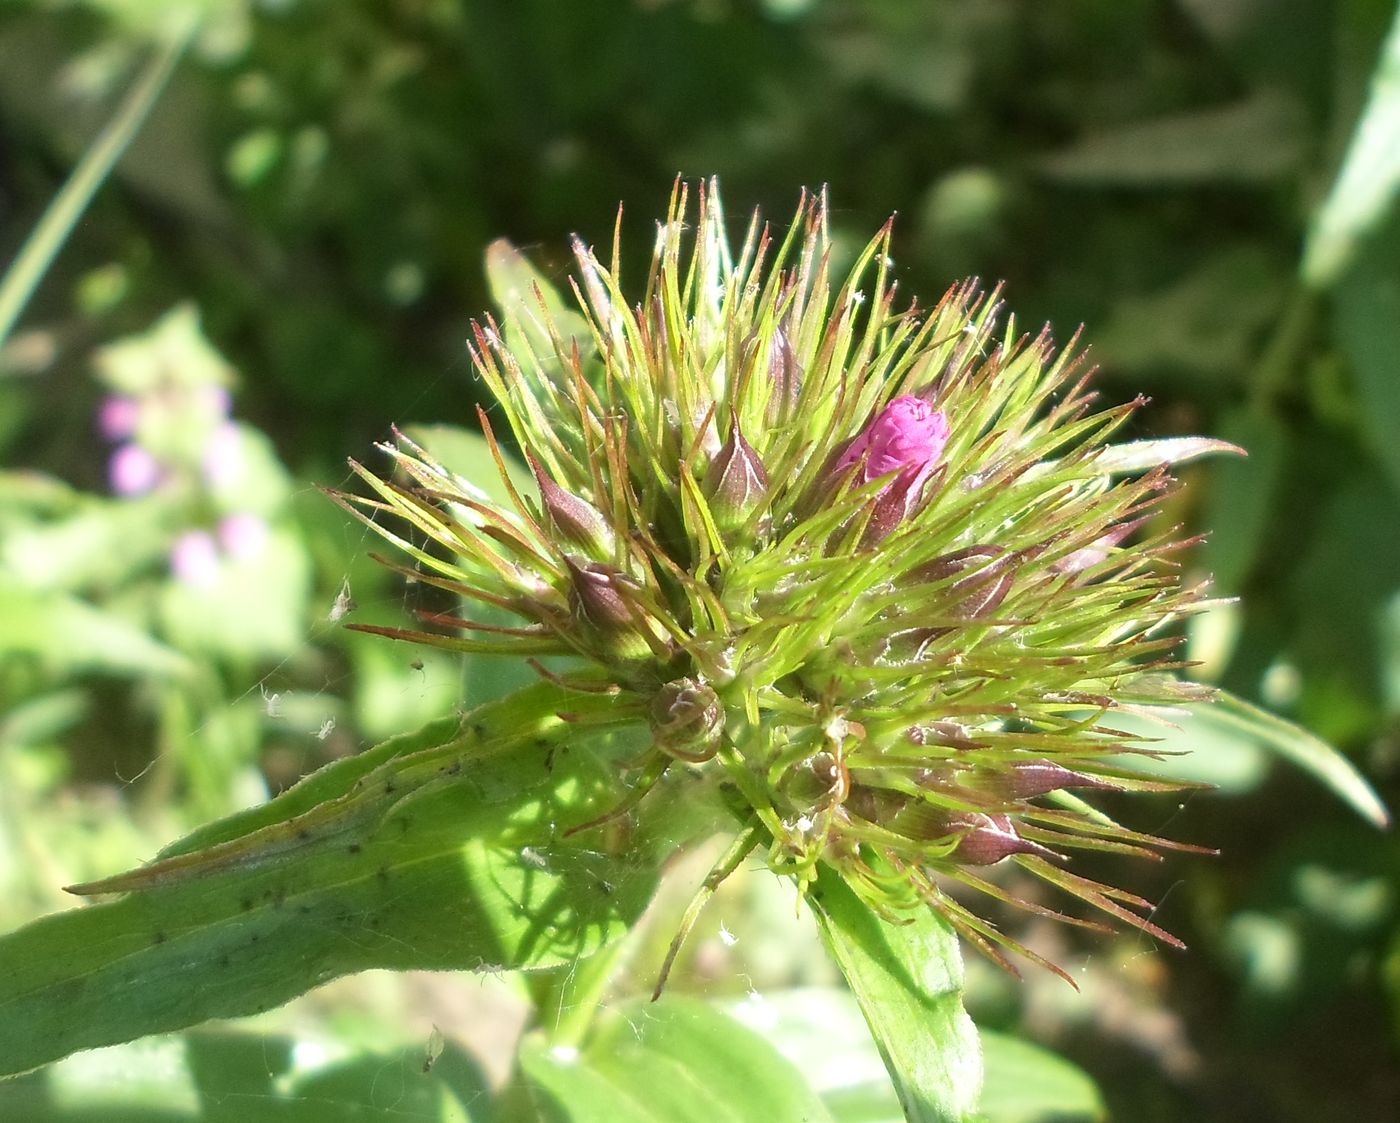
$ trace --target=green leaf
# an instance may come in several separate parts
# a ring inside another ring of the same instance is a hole
[[[1238,594],[1252,571],[1267,537],[1269,519],[1286,466],[1287,434],[1282,424],[1271,414],[1256,410],[1242,410],[1226,415],[1216,429],[1224,438],[1246,449],[1249,457],[1219,462],[1212,467],[1202,523],[1211,529],[1200,554],[1212,575],[1212,588],[1220,595]]]
[[[1097,1123],[1107,1118],[1105,1105],[1096,1085],[1082,1070],[1052,1052],[1013,1037],[983,1030],[982,1041],[986,1075],[979,1116],[987,1123]]]
[[[1307,123],[1296,102],[1280,92],[1264,92],[1235,104],[1137,122],[1091,135],[1072,146],[1041,159],[1038,166],[1048,175],[1060,181],[1086,185],[1113,184],[1137,185],[1269,181],[1294,170],[1302,160]]]
[[[1400,490],[1400,443],[1394,436],[1400,429],[1400,375],[1396,358],[1400,353],[1400,255],[1400,215],[1395,216],[1374,239],[1335,286],[1332,299],[1337,338],[1355,380],[1362,431],[1394,490]]]
[[[1320,289],[1333,283],[1345,271],[1368,232],[1384,218],[1400,185],[1400,7],[1373,73],[1370,94],[1329,196],[1315,214],[1304,251],[1301,273],[1305,282]]]
[[[832,1117],[795,1067],[764,1039],[707,1003],[669,994],[657,1003],[638,1002],[604,1014],[584,1050],[552,1047],[543,1034],[534,1034],[523,1043],[520,1058],[522,1072],[542,1119],[560,1123],[827,1123]]]
[[[1351,762],[1333,747],[1302,728],[1223,690],[1205,712],[1219,725],[1234,730],[1311,774],[1371,823],[1382,829],[1390,824],[1390,814],[1374,790]]]
[[[1143,756],[1135,760],[1134,769],[1173,780],[1207,785],[1226,795],[1240,795],[1254,790],[1262,783],[1269,771],[1269,756],[1255,740],[1217,718],[1211,705],[1199,705],[1153,719],[1139,714],[1114,714],[1114,726],[1145,740],[1144,748],[1161,756]]]
[[[770,1041],[797,1066],[828,1107],[837,1123],[901,1123],[905,1116],[852,993],[832,987],[810,987],[756,996],[733,1005],[734,1016]],[[1074,1065],[1044,1049],[1006,1035],[982,1030],[981,1036],[986,1072],[977,1123],[1086,1123],[1104,1118],[1104,1106],[1094,1082]]]
[[[0,1084],[0,1118],[37,1123],[162,1123],[241,1123],[250,1117],[282,1123],[342,1123],[346,1120],[387,1123],[408,1118],[428,1123],[463,1123],[490,1118],[491,1095],[483,1074],[470,1056],[448,1043],[428,1070],[423,1045],[376,1044],[371,1050],[353,1049],[341,1041],[308,1034],[293,1037],[222,1031],[199,1031],[180,1037],[160,1037],[78,1054],[20,1079]]]
[[[834,871],[822,866],[815,888],[809,894],[824,940],[856,996],[892,1078],[909,1123],[962,1123],[976,1106],[982,1079],[981,1057],[976,1028],[962,1006],[962,964],[957,938],[950,927],[930,910],[900,925],[885,922],[866,906]]]
[[[650,897],[655,875],[649,864],[556,840],[557,824],[588,819],[615,799],[611,768],[556,711],[566,708],[565,692],[544,683],[499,704],[435,726],[426,740],[403,738],[327,767],[269,804],[212,825],[167,851],[161,862],[84,888],[87,892],[128,892],[115,901],[48,917],[0,939],[0,1072],[19,1072],[82,1049],[270,1008],[328,979],[369,968],[502,969],[555,965],[589,953],[624,933]],[[611,703],[569,696],[566,707],[577,713]]]
[[[7,660],[23,657],[38,660],[50,675],[60,678],[80,672],[101,672],[126,677],[145,676],[172,677],[187,672],[190,666],[181,654],[151,638],[147,632],[119,616],[96,607],[79,598],[57,591],[29,589],[0,576],[0,656]]]
[[[523,356],[529,352],[517,348],[516,336],[522,337],[528,348],[542,363],[554,360],[555,350],[546,321],[552,321],[566,353],[575,341],[585,358],[594,351],[593,336],[586,320],[577,310],[572,296],[567,298],[507,239],[498,239],[487,247],[485,263],[487,280],[493,300],[501,310],[506,327],[507,340],[513,352]]]
[[[903,1123],[904,1115],[882,1058],[854,995],[847,989],[832,986],[801,988],[753,995],[728,1007],[733,1016],[768,1040],[793,1063],[822,1098],[836,1123]]]
[[[139,131],[159,97],[198,26],[198,18],[191,9],[179,14],[163,44],[156,50],[104,129],[95,137],[0,280],[0,346],[6,342],[23,309],[88,206]]]

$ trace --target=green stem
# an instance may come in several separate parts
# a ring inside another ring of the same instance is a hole
[[[735,839],[710,872],[689,903],[661,967],[651,998],[655,1002],[660,996],[679,952],[704,907],[709,903],[718,888],[740,865],[757,846],[766,830],[757,822],[751,822]]]
[[[1317,294],[1297,283],[1292,290],[1270,338],[1249,376],[1249,392],[1252,405],[1262,411],[1268,411],[1284,393],[1290,380],[1307,351],[1317,322],[1320,305]]]
[[[184,20],[166,44],[153,57],[112,118],[88,149],[46,210],[0,282],[0,347],[8,338],[18,318],[84,211],[141,127],[193,35],[198,20],[192,16]]]
[[[624,939],[615,941],[588,958],[570,965],[561,972],[540,978],[541,986],[532,988],[537,1005],[539,1023],[552,1046],[578,1048],[585,1040],[620,960],[630,948],[630,942]]]

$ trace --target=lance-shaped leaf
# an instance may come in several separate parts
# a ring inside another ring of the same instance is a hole
[[[960,1123],[971,1114],[979,1097],[982,1079],[982,1062],[977,1030],[962,1005],[962,963],[957,938],[949,924],[932,912],[914,913],[906,924],[885,924],[832,869],[822,866],[815,888],[809,892],[823,938],[854,992],[874,1036],[910,1123]]]
[[[587,954],[622,934],[645,906],[653,881],[648,866],[559,838],[570,823],[584,821],[615,796],[602,749],[588,749],[578,723],[590,705],[604,718],[608,699],[583,699],[545,682],[495,704],[329,766],[269,804],[205,829],[140,870],[77,889],[126,894],[115,900],[41,920],[0,939],[0,1073],[17,1073],[82,1049],[271,1008],[329,979],[370,968],[507,969],[553,965]],[[575,725],[556,716],[568,704]]]

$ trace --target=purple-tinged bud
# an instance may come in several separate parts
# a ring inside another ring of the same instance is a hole
[[[1007,799],[1028,799],[1062,789],[1077,788],[1120,790],[1120,786],[1106,779],[1074,771],[1047,760],[1036,760],[1015,764],[1008,771],[995,774],[998,794],[1004,792]]]
[[[1110,780],[1074,771],[1046,759],[1037,759],[1014,764],[959,773],[952,786],[990,796],[998,800],[1007,802],[1030,799],[1063,789],[1085,788],[1115,791],[1122,788]]]
[[[575,602],[580,615],[606,639],[612,656],[628,662],[651,658],[667,641],[658,624],[627,594],[639,591],[635,582],[617,567],[601,562],[581,562],[566,555],[565,561],[571,576]]]
[[[1053,858],[1060,857],[1052,851],[1019,835],[1009,815],[968,810],[949,810],[897,792],[855,786],[845,804],[852,812],[894,833],[916,841],[929,842],[957,837],[956,843],[947,860],[970,865],[991,865],[1013,854],[1024,853]],[[951,789],[951,785],[925,783],[920,786]]]
[[[652,699],[649,715],[650,725],[657,747],[669,755],[687,762],[698,763],[712,758],[718,750],[725,720],[724,708],[713,689],[705,683],[694,678],[686,677],[665,684]]]
[[[838,474],[858,467],[858,482],[867,483],[897,472],[877,497],[862,543],[868,546],[884,538],[918,508],[926,483],[935,471],[951,432],[946,415],[920,398],[907,395],[892,400],[859,437],[845,451],[834,466]]]
[[[614,530],[602,513],[585,500],[559,487],[532,456],[526,456],[539,486],[542,502],[551,524],[567,545],[576,548],[595,561],[603,561],[615,556],[616,538]]]
[[[947,593],[953,602],[949,607],[950,614],[959,618],[973,620],[984,618],[996,610],[1005,599],[1013,584],[1014,576],[1012,565],[1017,559],[1016,555],[999,546],[987,544],[967,547],[938,557],[915,570],[908,579],[910,583],[932,583],[948,581]]]
[[[948,816],[947,824],[950,834],[959,831],[965,832],[950,856],[952,860],[963,864],[979,866],[992,865],[1014,854],[1025,853],[1056,859],[1058,855],[1037,843],[1023,838],[1018,834],[1008,815],[977,812],[962,812]]]
[[[109,464],[109,479],[112,490],[118,495],[129,497],[142,495],[152,490],[160,480],[162,473],[161,465],[150,452],[137,444],[125,444],[115,449]]]
[[[739,428],[737,416],[732,416],[730,435],[711,463],[705,478],[704,487],[716,525],[721,532],[732,533],[750,528],[755,513],[765,504],[770,480],[759,456],[743,437]],[[753,529],[761,537],[771,524],[771,516],[764,510]]]
[[[169,558],[172,575],[182,583],[195,588],[205,588],[211,585],[219,575],[220,563],[216,544],[212,535],[202,530],[191,530],[180,535],[173,544]]]
[[[1049,568],[1058,573],[1070,575],[1081,573],[1096,566],[1108,558],[1110,552],[1132,533],[1149,521],[1150,515],[1114,527],[1093,541],[1089,546],[1076,550],[1052,563]]]
[[[768,401],[767,414],[770,422],[775,423],[792,416],[796,409],[802,385],[801,371],[788,334],[782,327],[777,327],[771,343],[769,357],[769,375],[771,383],[771,395]]]

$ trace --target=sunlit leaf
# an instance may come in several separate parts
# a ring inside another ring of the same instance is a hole
[[[1179,464],[1207,455],[1222,453],[1245,455],[1245,450],[1224,440],[1201,437],[1183,437],[1162,439],[1134,441],[1107,447],[1093,458],[1094,467],[1111,474],[1127,474],[1141,472],[1163,465]]]
[[[1400,369],[1396,362],[1400,352],[1400,255],[1400,215],[1384,227],[1338,282],[1332,295],[1337,337],[1355,379],[1361,427],[1376,458],[1387,474],[1393,488],[1400,489],[1400,443],[1394,436],[1400,429]]]
[[[313,1034],[297,1037],[205,1030],[179,1037],[163,1036],[77,1054],[20,1079],[0,1084],[0,1118],[36,1123],[236,1123],[252,1118],[314,1123],[343,1123],[347,1118],[366,1123],[385,1123],[410,1118],[421,1123],[465,1123],[489,1117],[490,1093],[475,1061],[455,1046],[446,1045],[428,1070],[422,1046],[387,1043],[370,1050],[356,1050],[335,1039]]]
[[[544,684],[497,707],[476,712],[465,726],[455,719],[329,766],[272,802],[210,827],[166,852],[161,862],[85,889],[126,894],[113,901],[45,918],[0,940],[0,1070],[16,1073],[82,1049],[270,1008],[333,977],[370,968],[504,969],[557,964],[588,953],[626,931],[649,897],[654,875],[647,864],[556,840],[557,822],[589,818],[595,800],[613,798],[608,773],[580,742],[557,754],[549,750],[579,738],[576,730],[553,715],[562,702]]]
[[[809,894],[824,939],[857,998],[896,1087],[909,1123],[960,1123],[975,1107],[981,1084],[981,1053],[976,1029],[962,1005],[962,960],[957,938],[949,926],[930,910],[902,924],[888,924],[871,911],[838,876],[823,866],[815,888]]]
[[[1045,1049],[1007,1035],[983,1030],[982,1035],[985,1081],[979,1115],[988,1123],[1095,1123],[1107,1119],[1106,1108],[1096,1085],[1081,1069]]]
[[[668,994],[656,1003],[637,1003],[606,1013],[585,1048],[552,1048],[544,1035],[534,1035],[523,1044],[520,1061],[541,1119],[556,1123],[807,1123],[829,1123],[832,1117],[795,1067],[760,1036],[704,1002]]]
[[[1372,76],[1371,92],[1328,198],[1316,212],[1308,235],[1301,271],[1305,281],[1320,288],[1332,284],[1343,273],[1367,233],[1384,218],[1400,185],[1400,8]]]
[[[1364,818],[1379,827],[1388,826],[1391,815],[1371,786],[1351,762],[1333,747],[1302,728],[1227,692],[1222,692],[1220,698],[1206,711],[1214,721],[1239,733],[1311,774],[1346,802]]]

